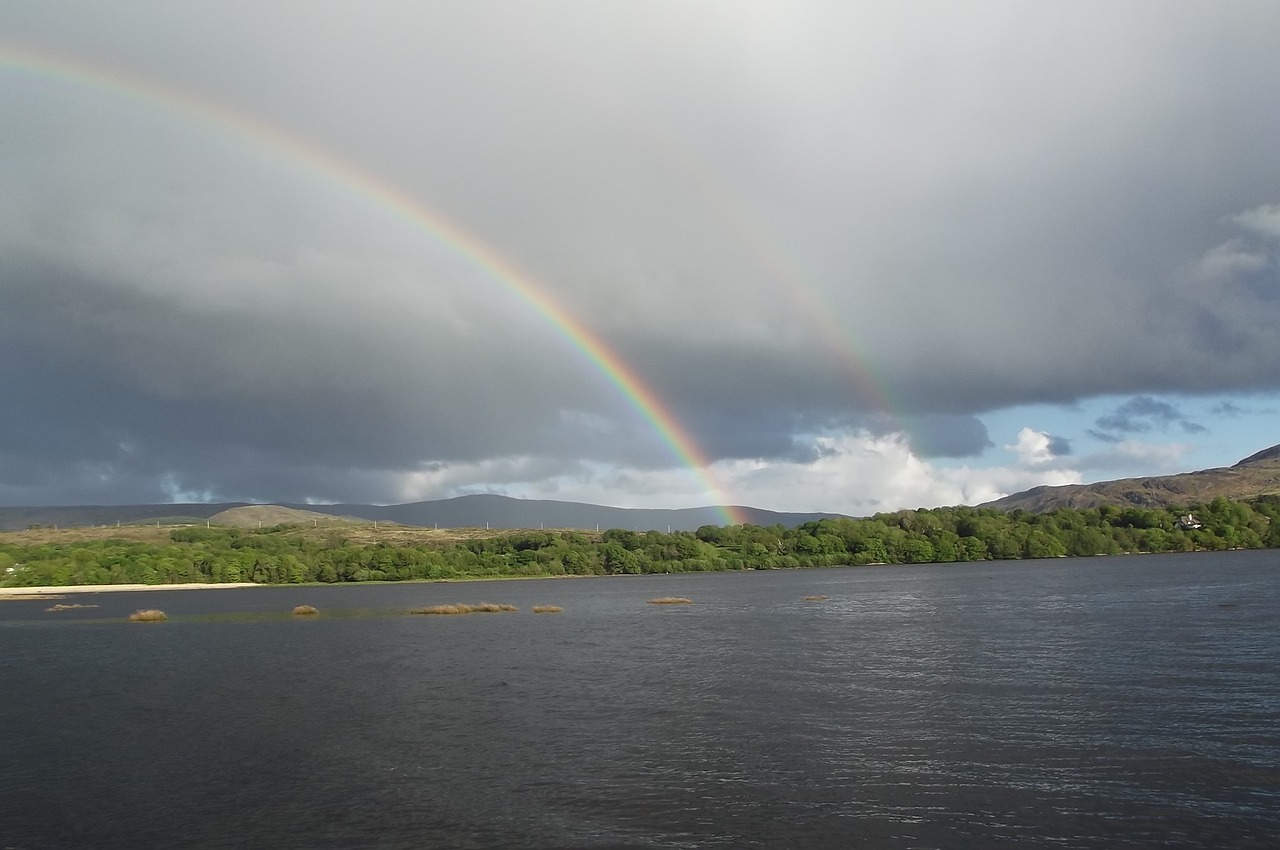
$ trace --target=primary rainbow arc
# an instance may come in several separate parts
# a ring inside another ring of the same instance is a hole
[[[475,265],[531,307],[616,388],[684,467],[689,469],[715,501],[715,507],[726,524],[743,524],[743,513],[728,501],[704,453],[649,385],[609,346],[531,277],[518,270],[494,248],[447,219],[442,214],[366,170],[292,134],[220,104],[142,76],[40,50],[0,43],[0,69],[68,84],[101,90],[147,105],[163,108],[221,129],[281,155],[286,160],[370,200],[410,222]]]

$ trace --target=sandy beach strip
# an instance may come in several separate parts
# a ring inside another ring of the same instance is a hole
[[[137,584],[91,585],[63,586],[23,587],[0,588],[0,600],[45,599],[57,599],[72,593],[86,593],[216,589],[224,589],[263,586],[252,583],[182,583],[157,585]]]

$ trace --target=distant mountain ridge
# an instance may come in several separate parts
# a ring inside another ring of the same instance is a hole
[[[0,530],[20,530],[32,525],[70,527],[148,522],[213,521],[217,515],[234,509],[275,507],[307,512],[307,516],[329,515],[342,518],[387,521],[422,527],[517,529],[546,528],[660,530],[695,530],[704,525],[724,525],[722,508],[711,506],[680,509],[634,509],[570,502],[519,499],[493,494],[477,494],[446,499],[394,505],[272,503],[263,506],[244,502],[92,506],[0,507]],[[751,524],[794,526],[824,518],[839,518],[841,514],[777,512],[740,506],[733,509]],[[296,514],[236,511],[227,517],[242,525],[245,516],[298,518]]]
[[[723,526],[723,509],[712,506],[678,509],[635,509],[548,500],[519,499],[493,494],[481,494],[397,505],[265,503],[236,502],[88,506],[0,507],[0,531],[22,530],[32,525],[71,527],[158,522],[162,524],[203,521],[248,526],[327,517],[344,520],[388,521],[410,526],[452,528],[528,529],[545,528],[658,530],[691,531],[705,525]],[[1228,467],[1162,476],[1122,479],[1091,484],[1037,487],[979,505],[1004,510],[1046,511],[1061,507],[1086,508],[1107,505],[1151,507],[1173,507],[1208,501],[1220,496],[1235,500],[1280,494],[1280,444],[1262,450]],[[752,524],[794,526],[821,519],[842,518],[843,514],[784,512],[737,506],[734,511]]]
[[[1134,506],[1150,508],[1183,506],[1198,502],[1206,502],[1220,496],[1233,500],[1280,494],[1280,444],[1258,452],[1231,466],[1163,476],[1121,479],[1091,484],[1040,486],[986,503],[980,506],[1008,510],[1020,509],[1030,512],[1042,512],[1061,507],[1090,508],[1105,505]]]

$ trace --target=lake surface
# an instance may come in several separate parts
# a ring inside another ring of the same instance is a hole
[[[667,848],[1275,847],[1280,833],[1280,551],[592,579],[84,594],[60,600],[101,606],[47,614],[48,600],[0,601],[0,847]],[[520,613],[409,617],[413,606],[479,600],[515,604]],[[140,606],[165,609],[167,623],[126,623],[122,619]],[[693,605],[656,606],[647,598],[689,596]],[[303,602],[321,609],[313,620],[286,613]],[[561,614],[531,614],[531,605],[563,605]]]

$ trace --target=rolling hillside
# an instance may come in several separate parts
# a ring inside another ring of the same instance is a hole
[[[495,529],[568,528],[587,530],[617,528],[636,530],[694,530],[705,525],[725,525],[721,510],[714,507],[678,509],[632,509],[562,501],[518,499],[492,494],[477,494],[448,499],[387,506],[345,504],[323,505],[287,505],[296,508],[322,511],[332,515],[391,521],[406,525],[447,528],[488,527]],[[754,525],[781,524],[790,528],[813,520],[841,516],[827,513],[782,513],[753,508],[737,508]]]
[[[352,521],[347,519],[313,511],[275,505],[246,505],[222,511],[208,518],[210,524],[245,528],[266,527],[290,523],[301,524],[319,522],[327,526],[346,523]]]
[[[1261,451],[1232,466],[1163,476],[1122,479],[1091,484],[1037,487],[981,505],[1004,510],[1022,509],[1031,512],[1041,512],[1060,507],[1087,508],[1108,505],[1151,507],[1174,507],[1209,501],[1218,496],[1238,500],[1280,493],[1280,444]]]
[[[715,507],[676,509],[630,509],[560,501],[516,499],[499,495],[484,494],[388,506],[352,504],[315,505],[290,503],[251,505],[244,503],[122,505],[112,506],[0,507],[0,530],[21,530],[33,526],[81,527],[94,525],[187,524],[203,521],[248,527],[325,518],[332,522],[355,519],[386,521],[410,526],[452,528],[531,529],[544,528],[660,530],[695,530],[704,525],[724,525],[723,514]],[[782,513],[753,508],[737,508],[752,524],[795,526],[805,522],[840,515],[823,513]]]

